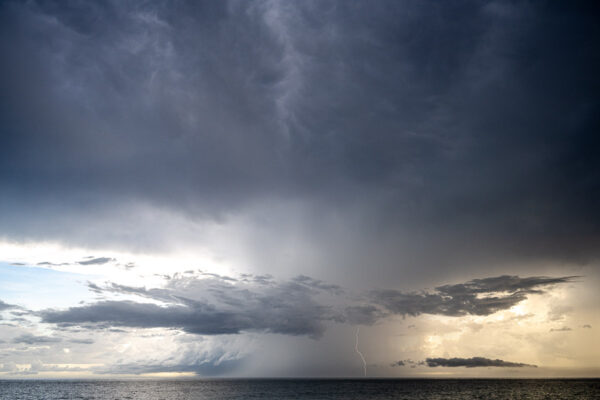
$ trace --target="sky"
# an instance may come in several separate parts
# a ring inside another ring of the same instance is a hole
[[[600,160],[599,156],[600,31],[598,7],[591,2],[435,1],[97,1],[7,0],[0,4],[0,379],[78,378],[339,377],[600,377]]]

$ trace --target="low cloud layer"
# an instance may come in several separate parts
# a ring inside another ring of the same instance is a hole
[[[263,277],[246,277],[242,280],[226,277],[195,278],[179,276],[169,280],[167,287],[163,289],[147,289],[113,284],[103,289],[91,283],[89,289],[99,294],[105,292],[131,295],[165,303],[161,305],[131,301],[103,301],[84,306],[72,307],[66,310],[47,310],[40,313],[44,322],[58,324],[62,326],[89,325],[104,327],[126,327],[149,328],[156,327],[180,329],[188,333],[210,335],[231,334],[252,331],[319,337],[324,330],[323,321],[341,319],[330,307],[319,304],[313,297],[323,291],[339,291],[339,287],[301,276],[288,282],[279,283]]]
[[[263,332],[318,337],[324,332],[326,321],[332,322],[370,325],[393,314],[417,316],[424,313],[450,316],[487,315],[510,308],[533,294],[542,294],[549,286],[571,282],[574,277],[532,277],[504,276],[473,280],[465,283],[437,287],[435,292],[405,293],[393,290],[371,291],[366,298],[374,302],[357,302],[344,296],[344,291],[340,286],[323,282],[306,276],[300,276],[285,282],[277,282],[271,277],[245,275],[238,278],[202,273],[197,276],[178,274],[169,278],[165,287],[152,289],[113,284],[103,287],[90,283],[89,289],[99,295],[109,294],[136,296],[141,301],[123,300],[106,300],[62,310],[45,310],[39,314],[44,322],[64,326],[84,326],[100,328],[121,327],[152,328],[156,327],[180,329],[188,333],[208,335],[237,334],[244,332]],[[345,302],[353,302],[353,305],[341,306]]]
[[[553,285],[571,282],[578,277],[572,276],[554,278],[546,277],[531,277],[505,276],[477,279],[461,284],[447,285],[436,287],[434,292],[407,293],[395,290],[378,290],[370,293],[374,303],[381,306],[386,310],[394,314],[417,316],[421,314],[432,314],[452,316],[477,315],[489,315],[501,310],[509,309],[524,300],[530,295],[543,293],[543,289]]]
[[[46,336],[37,336],[29,334],[24,334],[17,337],[12,340],[13,343],[22,344],[27,344],[32,345],[41,344],[56,343],[61,341],[61,339],[56,337]]]
[[[105,264],[111,261],[115,261],[111,258],[105,257],[97,257],[99,258],[95,258],[87,260],[79,261],[78,264],[83,265],[100,265]]]
[[[565,332],[572,331],[572,328],[565,326],[558,328],[552,328],[551,327],[550,332]]]
[[[474,357],[470,358],[427,358],[425,361],[428,367],[464,367],[468,368],[483,367],[515,367],[519,368],[524,367],[531,367],[535,368],[538,366],[522,363],[511,362],[498,359],[492,359],[481,357]]]

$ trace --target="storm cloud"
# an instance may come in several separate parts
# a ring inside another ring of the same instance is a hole
[[[464,367],[468,368],[483,367],[515,367],[519,368],[524,367],[531,367],[535,368],[538,366],[522,363],[511,362],[498,359],[492,359],[481,357],[474,357],[470,358],[427,358],[425,361],[428,367]]]
[[[597,293],[600,253],[600,74],[598,7],[590,2],[436,1],[254,0],[109,1],[9,0],[0,2],[0,241],[9,292],[0,296],[30,313],[3,326],[5,344],[40,345],[53,328],[72,349],[107,347],[81,358],[101,358],[97,373],[139,373],[165,371],[232,372],[245,356],[216,351],[203,357],[108,359],[134,330],[152,328],[167,335],[229,340],[275,337],[281,349],[304,349],[286,357],[301,369],[346,372],[348,353],[342,345],[347,324],[363,325],[361,351],[376,342],[387,343],[394,323],[407,340],[392,360],[380,350],[370,352],[375,366],[402,359],[408,371],[429,354],[416,344],[449,318],[423,318],[412,331],[402,330],[403,320],[425,314],[448,317],[487,316],[519,306],[520,337],[496,337],[505,346],[526,343],[532,348],[526,361],[550,359],[530,339],[533,320],[550,318],[539,327],[548,341],[588,334],[571,347],[587,346],[593,331],[547,332],[562,326],[597,325]],[[283,357],[262,352],[256,365],[282,375]],[[478,357],[467,359],[429,359],[436,363],[512,363]],[[515,321],[464,327],[461,344],[477,329],[486,331]],[[78,358],[56,345],[56,359],[67,364]],[[450,354],[496,354],[484,346],[471,351],[448,349]],[[568,291],[579,284],[578,275],[586,276],[580,297]],[[311,354],[324,363],[301,367]],[[0,301],[0,312],[15,307]],[[172,355],[182,346],[173,339]],[[79,330],[85,338],[68,339]],[[556,354],[568,352],[556,344]]]
[[[388,311],[395,314],[416,316],[424,313],[453,316],[474,315],[489,315],[501,310],[509,309],[524,300],[531,294],[538,294],[543,293],[543,289],[551,285],[561,284],[572,282],[575,276],[551,278],[547,277],[533,277],[521,278],[517,276],[501,276],[474,280],[462,284],[446,285],[436,287],[434,292],[406,293],[395,290],[379,290],[371,292],[371,297],[375,303],[383,307]]]
[[[356,230],[351,218],[359,218],[362,233],[339,244],[349,251],[348,257],[334,257],[324,262],[356,269],[370,259],[379,263],[382,277],[394,280],[399,259],[432,270],[466,269],[490,260],[554,258],[585,263],[598,257],[599,160],[590,149],[598,147],[598,60],[595,56],[599,36],[593,10],[580,4],[489,2],[256,2],[231,1],[66,3],[50,1],[2,2],[1,6],[0,122],[3,141],[0,151],[1,211],[4,235],[19,239],[51,239],[77,243],[150,249],[196,238],[152,226],[169,224],[143,210],[161,210],[191,221],[216,221],[264,202],[297,202],[316,212],[308,228],[319,248],[330,219],[317,217],[338,212],[346,230]],[[378,240],[374,232],[385,233],[386,241]]]

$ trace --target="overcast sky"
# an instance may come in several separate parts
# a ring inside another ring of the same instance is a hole
[[[1,377],[228,376],[548,376],[599,376],[600,264],[600,118],[600,30],[597,7],[585,2],[431,1],[8,1],[0,3],[0,368]]]

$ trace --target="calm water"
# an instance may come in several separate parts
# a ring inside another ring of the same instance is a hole
[[[176,400],[197,399],[391,399],[600,399],[600,380],[466,380],[220,380],[198,381],[0,381],[0,398],[13,400],[26,399],[112,399]]]

